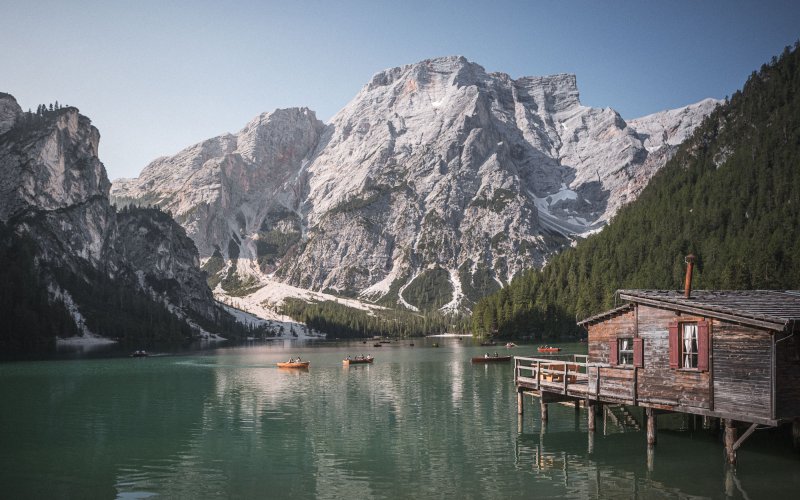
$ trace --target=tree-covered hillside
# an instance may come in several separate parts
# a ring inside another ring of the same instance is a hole
[[[653,179],[637,200],[620,211],[605,230],[552,259],[541,271],[531,270],[516,277],[507,287],[481,300],[473,309],[472,326],[476,333],[507,336],[534,335],[546,338],[577,333],[575,320],[613,306],[615,290],[623,288],[681,289],[684,272],[683,256],[694,252],[700,259],[694,282],[695,289],[796,289],[800,284],[800,154],[800,54],[797,44],[750,76],[743,88],[710,115],[667,165]]]

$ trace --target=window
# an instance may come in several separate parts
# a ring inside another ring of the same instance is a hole
[[[621,338],[617,339],[618,355],[618,365],[633,365],[633,338]]]
[[[680,369],[678,368],[695,369],[702,372],[710,369],[710,342],[711,338],[709,321],[697,321],[695,322],[674,322],[669,324],[669,363],[671,368]]]
[[[698,327],[696,323],[681,323],[681,340],[680,344],[681,356],[681,367],[686,368],[698,368]]]

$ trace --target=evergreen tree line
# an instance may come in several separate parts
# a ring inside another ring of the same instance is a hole
[[[800,144],[800,57],[797,44],[750,76],[742,89],[714,111],[680,148],[673,159],[655,176],[636,201],[623,208],[604,230],[553,258],[542,270],[530,270],[517,276],[508,286],[478,302],[472,311],[472,331],[482,335],[513,337],[527,335],[550,338],[580,334],[575,321],[614,306],[616,290],[629,288],[681,290],[685,271],[684,256],[692,252],[700,258],[693,282],[695,289],[797,289],[800,284]]]
[[[7,354],[51,350],[55,348],[55,338],[79,335],[78,328],[61,300],[51,300],[46,285],[39,273],[34,261],[35,245],[31,240],[14,235],[13,229],[0,222],[0,311],[4,312],[0,326],[0,354]]]
[[[297,299],[286,299],[281,313],[289,316],[296,320],[304,323],[310,328],[326,333],[329,338],[366,338],[376,336],[399,338],[415,337],[448,332],[453,333],[467,331],[469,326],[468,320],[461,316],[446,315],[435,311],[428,311],[424,313],[413,313],[408,311],[394,310],[375,311],[370,312],[349,307],[333,301],[310,303]]]

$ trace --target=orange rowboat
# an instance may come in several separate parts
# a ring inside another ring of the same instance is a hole
[[[310,361],[306,361],[304,362],[278,362],[277,365],[280,368],[285,368],[306,369],[310,366]]]
[[[561,351],[561,348],[555,347],[538,347],[538,352],[543,353],[557,352]]]

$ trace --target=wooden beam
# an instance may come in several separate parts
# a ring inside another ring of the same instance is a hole
[[[517,414],[519,415],[523,415],[523,397],[524,391],[518,389],[517,394]]]
[[[737,456],[735,446],[737,430],[735,425],[735,421],[731,419],[724,419],[725,424],[724,439],[726,458],[728,464],[735,465],[737,461]]]
[[[586,402],[588,419],[587,424],[589,432],[594,433],[596,426],[596,409],[597,403],[591,400],[587,400]]]
[[[544,424],[547,422],[548,418],[548,411],[547,404],[543,398],[540,399],[541,419],[542,423]]]
[[[646,423],[647,430],[647,442],[648,446],[655,445],[657,441],[656,428],[657,424],[655,411],[651,408],[646,408],[647,424]]]
[[[758,424],[753,423],[739,438],[733,445],[733,451],[736,451],[743,443],[756,429]]]
[[[740,316],[711,309],[701,308],[680,304],[635,296],[620,294],[621,299],[652,306],[662,309],[685,312],[699,316],[703,316],[712,317],[729,321],[736,323],[759,327],[766,329],[777,331],[785,331],[787,326],[783,323],[778,323],[766,321]]]

